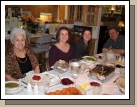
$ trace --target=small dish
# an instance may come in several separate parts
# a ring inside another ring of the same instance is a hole
[[[38,85],[42,85],[42,82],[43,82],[43,78],[47,76],[43,74],[33,74],[28,76],[25,81],[28,83],[30,82],[31,83],[31,85],[35,85],[36,82]],[[34,79],[34,75],[36,78]],[[36,80],[35,79],[36,79]],[[37,80],[38,79],[38,80]]]
[[[16,90],[12,90],[12,91],[5,90],[5,94],[7,95],[11,95],[19,93],[23,91],[24,89],[24,87],[23,86],[19,86]]]
[[[63,85],[71,85],[75,83],[72,81],[73,80],[67,77],[62,77],[64,78],[59,78],[59,83]]]
[[[18,82],[14,81],[6,81],[5,84],[5,90],[8,91],[13,91],[18,90],[19,86],[20,86]]]
[[[97,59],[95,57],[91,56],[83,56],[82,59],[83,57],[85,61],[91,63],[95,62]]]

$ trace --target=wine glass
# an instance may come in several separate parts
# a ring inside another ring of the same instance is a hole
[[[81,65],[78,59],[73,59],[69,61],[69,67],[70,73],[72,78],[75,79],[75,84],[76,82],[77,77],[78,78],[80,72],[81,66]]]
[[[50,76],[44,76],[43,81],[43,85],[46,92],[48,89],[49,89],[51,80]]]

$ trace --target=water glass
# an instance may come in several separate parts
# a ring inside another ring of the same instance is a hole
[[[80,71],[81,67],[80,63],[78,59],[73,59],[69,61],[69,69],[71,73],[72,78],[77,79]]]
[[[93,86],[92,90],[92,94],[95,95],[100,95],[102,91],[102,86]]]
[[[49,89],[51,80],[50,76],[45,76],[43,79],[43,85],[45,90],[47,91]]]

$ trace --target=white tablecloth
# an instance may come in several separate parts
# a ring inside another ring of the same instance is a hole
[[[83,82],[89,82],[94,80],[98,81],[102,83],[102,90],[101,94],[119,95],[124,95],[119,91],[118,86],[115,82],[114,84],[114,80],[116,80],[120,75],[119,69],[117,68],[116,68],[114,73],[115,74],[110,77],[102,81],[103,80],[99,80],[96,78],[94,78],[88,75],[88,73],[83,73],[79,75],[78,79],[76,79],[76,84],[79,84]],[[51,91],[54,91],[58,89],[61,90],[61,89],[67,87],[65,86],[64,86],[58,83],[59,79],[58,76],[59,74],[60,78],[65,78],[63,77],[71,78],[73,80],[70,75],[70,72],[69,71],[62,74],[54,70],[50,70],[52,71],[46,71],[41,74],[48,74],[52,76],[50,77],[52,77],[50,86],[52,86],[48,89]],[[45,91],[43,85],[40,85],[39,88],[39,95],[44,95],[45,93]],[[25,89],[24,87],[23,91],[20,92],[14,95],[28,95],[26,87]],[[87,90],[86,95],[92,95],[92,90],[88,91]],[[33,85],[32,87],[34,87]],[[25,87],[25,84],[24,85]]]

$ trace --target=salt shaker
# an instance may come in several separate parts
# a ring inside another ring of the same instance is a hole
[[[27,92],[28,94],[32,94],[32,87],[30,83],[30,81],[27,86]]]
[[[37,83],[35,83],[34,90],[34,94],[37,95],[39,94],[39,91]]]

